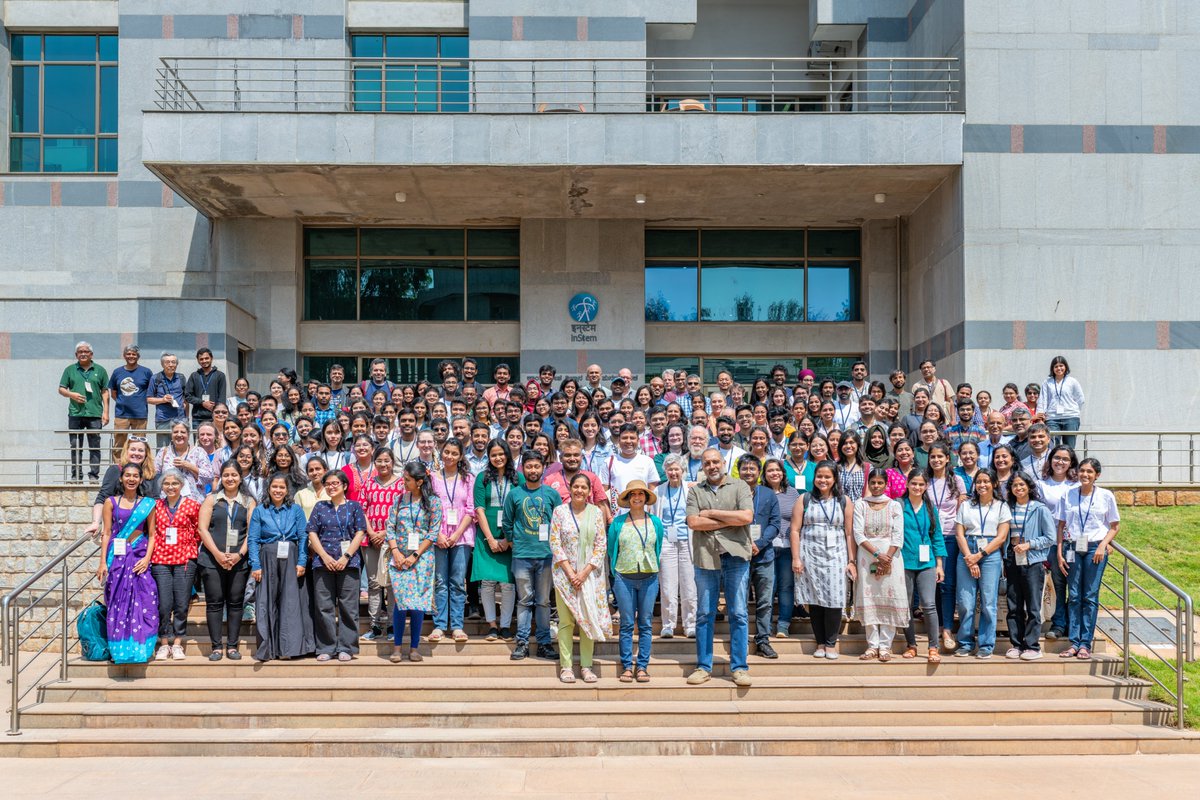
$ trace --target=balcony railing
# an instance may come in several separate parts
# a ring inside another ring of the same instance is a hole
[[[519,59],[214,58],[184,57],[160,59],[155,104],[159,110],[229,112],[506,113],[570,112],[588,113],[706,112],[725,113],[945,113],[961,111],[960,62],[953,58],[867,58],[845,59],[781,58]]]

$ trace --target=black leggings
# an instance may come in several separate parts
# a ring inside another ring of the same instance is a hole
[[[842,619],[843,609],[823,607],[814,605],[809,605],[812,626],[818,647],[831,647],[836,646],[838,638],[842,625]]]
[[[181,640],[186,634],[187,615],[197,563],[194,559],[178,565],[151,564],[151,573],[156,583],[158,592],[159,626],[159,636],[165,643],[172,638]]]
[[[244,607],[246,587],[250,574],[249,566],[240,564],[233,570],[205,567],[202,572],[206,604],[206,616],[211,644],[214,650],[221,649],[221,632],[223,611],[226,618],[226,647],[236,648]]]

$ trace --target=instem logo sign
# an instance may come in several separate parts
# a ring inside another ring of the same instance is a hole
[[[571,343],[593,343],[597,342],[595,318],[598,312],[598,300],[593,294],[582,292],[573,296],[568,303],[568,309],[570,317],[575,324],[571,324]]]

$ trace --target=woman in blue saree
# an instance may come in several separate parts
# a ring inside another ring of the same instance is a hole
[[[97,570],[97,576],[104,584],[105,601],[107,608],[107,634],[109,649],[114,663],[145,663],[151,660],[156,642],[158,625],[157,587],[149,569],[153,547],[155,499],[139,496],[142,477],[140,465],[127,464],[122,467],[120,475],[121,493],[108,499],[103,508],[103,540],[101,544],[102,561]]]

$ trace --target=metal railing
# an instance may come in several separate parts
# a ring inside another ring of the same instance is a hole
[[[1119,567],[1120,587],[1114,587],[1106,578],[1101,581],[1103,587],[1121,600],[1120,617],[1111,609],[1101,604],[1100,609],[1119,624],[1123,671],[1125,678],[1131,677],[1131,664],[1135,666],[1174,701],[1176,716],[1176,726],[1182,730],[1185,726],[1185,712],[1184,685],[1187,680],[1184,665],[1195,660],[1194,637],[1194,611],[1192,598],[1166,578],[1114,541],[1112,547],[1123,559]],[[1132,614],[1151,625],[1152,621],[1131,603],[1131,590],[1135,590],[1173,618],[1175,658],[1173,662],[1163,656],[1153,644],[1144,640],[1130,623]],[[1171,672],[1174,679],[1171,687],[1158,678],[1142,659],[1132,651],[1133,639]],[[1174,607],[1162,602],[1149,590],[1131,576],[1131,566],[1174,598]],[[1112,576],[1112,571],[1106,570],[1106,576]]]
[[[527,113],[548,112],[640,113],[666,111],[808,113],[944,113],[961,111],[960,62],[955,58],[556,58],[534,59],[506,58],[433,59],[172,57],[159,59],[154,104],[158,110],[200,112]]]
[[[1079,458],[1094,457],[1101,461],[1104,471],[1103,479],[1106,486],[1138,486],[1150,488],[1160,486],[1195,486],[1200,480],[1200,459],[1197,452],[1197,442],[1200,432],[1151,430],[1143,431],[1094,429],[1075,432],[1053,432],[1056,437],[1075,437],[1074,448]]]
[[[76,582],[72,589],[72,577],[81,570],[85,570],[99,550],[99,544],[90,536],[84,535],[74,541],[0,600],[0,621],[3,635],[0,639],[0,665],[9,667],[10,715],[9,735],[19,735],[20,728],[21,701],[32,691],[50,682],[45,680],[52,671],[58,669],[57,681],[66,682],[69,678],[70,654],[79,639],[71,634],[71,629],[86,603],[76,602],[85,592],[96,593],[100,589],[94,572]],[[33,653],[23,653],[21,647],[45,626],[57,620],[58,630]],[[22,632],[22,620],[33,615],[37,609],[47,610],[46,615],[29,630]],[[22,690],[22,678],[44,666],[42,671],[28,680]],[[55,573],[57,577],[47,586],[37,585]],[[56,656],[50,649],[56,641],[60,644]]]

